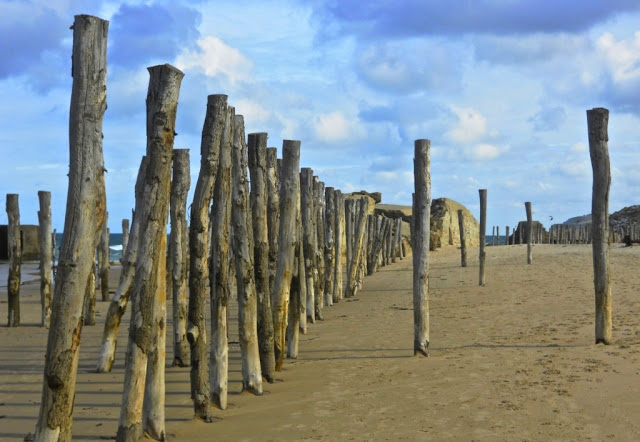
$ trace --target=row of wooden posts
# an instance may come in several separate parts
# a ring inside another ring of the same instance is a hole
[[[164,440],[164,379],[167,293],[173,298],[173,345],[175,366],[190,366],[191,394],[196,418],[211,422],[213,406],[226,409],[228,373],[228,308],[232,290],[231,276],[235,272],[243,389],[260,396],[263,379],[272,383],[286,356],[294,359],[298,352],[298,334],[307,332],[308,324],[323,319],[323,308],[357,294],[367,273],[405,256],[401,220],[369,215],[369,198],[346,199],[342,192],[326,185],[308,168],[300,168],[300,141],[283,140],[282,159],[277,159],[276,148],[267,148],[267,133],[253,133],[245,137],[243,117],[227,104],[227,95],[209,95],[202,135],[200,170],[190,211],[190,224],[186,219],[189,182],[189,150],[173,148],[178,99],[183,72],[167,64],[149,67],[150,80],[147,98],[147,149],[140,166],[135,189],[135,208],[130,228],[123,220],[123,250],[121,276],[106,317],[97,372],[109,372],[114,362],[118,330],[127,306],[131,311],[121,412],[116,440],[138,440],[144,432],[159,440]],[[90,323],[96,280],[101,280],[102,299],[108,299],[108,231],[102,148],[102,122],[106,106],[106,46],[108,22],[92,16],[78,15],[73,25],[73,80],[70,113],[70,172],[64,232],[53,290],[42,399],[35,440],[71,440],[73,402],[82,326]],[[211,336],[207,337],[206,291],[210,296]],[[42,225],[43,232],[51,232],[50,221]],[[172,221],[168,242],[166,232],[168,218]],[[99,269],[96,276],[95,259],[98,245]],[[15,245],[11,250],[19,258]]]

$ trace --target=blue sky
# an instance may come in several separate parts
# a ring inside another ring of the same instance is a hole
[[[109,19],[107,110],[104,121],[104,148],[109,225],[113,232],[121,231],[121,218],[130,216],[133,207],[135,176],[145,148],[145,101],[148,78],[146,66],[169,62],[186,72],[181,90],[175,147],[191,149],[193,189],[198,174],[200,137],[208,93],[225,93],[245,120],[247,132],[269,132],[269,145],[281,148],[283,138],[302,140],[301,166],[311,167],[328,184],[347,192],[363,189],[383,192],[383,203],[411,204],[413,140],[423,137],[431,140],[432,197],[448,197],[463,203],[478,217],[478,188],[488,188],[488,225],[513,226],[525,217],[524,201],[532,201],[534,216],[545,224],[591,212],[591,176],[585,110],[600,106],[610,108],[609,145],[612,165],[611,212],[640,202],[640,3],[636,0],[566,0],[561,2],[536,0],[384,1],[334,0],[196,1],[0,0],[0,121],[0,157],[4,162],[0,175],[0,195],[19,193],[22,224],[37,224],[38,190],[52,191],[54,228],[63,229],[68,179],[68,112],[71,86],[70,63],[73,15],[84,13]],[[8,222],[5,210],[1,210],[0,225]]]

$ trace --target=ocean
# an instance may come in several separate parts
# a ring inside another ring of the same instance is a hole
[[[109,237],[110,261],[120,261],[123,252],[122,249],[122,233],[111,233]],[[62,243],[62,234],[57,232],[56,237],[56,243],[57,247],[56,254],[56,261],[58,260],[59,254],[59,249]]]

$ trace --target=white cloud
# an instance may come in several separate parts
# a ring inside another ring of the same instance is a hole
[[[640,78],[640,31],[634,33],[634,37],[626,40],[616,41],[611,33],[606,32],[597,40],[596,45],[598,52],[607,62],[611,71],[614,82],[619,83],[623,83],[636,80]]]
[[[240,99],[235,103],[236,114],[242,115],[245,117],[245,121],[249,121],[252,124],[259,123],[263,123],[267,121],[271,115],[271,112],[263,106],[255,102],[248,99]]]
[[[479,160],[489,160],[498,157],[501,151],[497,146],[489,144],[484,143],[473,146],[468,152],[474,159]]]
[[[461,143],[469,143],[476,142],[487,134],[487,120],[481,113],[471,108],[458,108],[454,107],[453,110],[458,117],[458,121],[455,127],[447,133],[453,141]]]
[[[251,71],[254,64],[237,49],[230,46],[225,43],[220,39],[214,36],[206,36],[198,41],[199,50],[193,51],[187,50],[178,56],[175,63],[178,68],[182,70],[195,70],[203,72],[206,76],[213,77],[220,75],[226,76],[233,85],[239,81],[247,81],[251,79]]]
[[[334,112],[320,115],[314,118],[313,127],[317,138],[323,141],[330,142],[339,141],[348,138],[351,132],[351,124],[339,110]]]
[[[571,149],[570,147],[571,152],[581,153],[588,152],[588,148],[587,147],[584,143],[580,142],[578,142],[571,146]]]

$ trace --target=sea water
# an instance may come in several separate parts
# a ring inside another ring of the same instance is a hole
[[[109,238],[109,244],[110,256],[109,260],[112,262],[119,262],[122,256],[123,251],[122,248],[122,233],[110,233]],[[62,238],[63,234],[57,232],[56,237],[56,261],[58,260],[61,244],[62,246]]]

